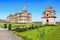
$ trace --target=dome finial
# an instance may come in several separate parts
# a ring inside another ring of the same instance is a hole
[[[26,6],[24,6],[23,10],[26,10]]]
[[[27,6],[24,6],[22,11],[25,12],[27,12],[26,7]]]
[[[50,4],[48,4],[48,8],[52,8]]]
[[[48,6],[49,7],[51,7],[49,3]]]

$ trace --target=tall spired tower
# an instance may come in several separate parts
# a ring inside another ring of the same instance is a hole
[[[51,25],[51,24],[55,25],[56,23],[55,18],[56,18],[55,14],[56,14],[54,9],[49,5],[48,6],[45,10],[42,15],[42,24],[45,25],[46,24]]]

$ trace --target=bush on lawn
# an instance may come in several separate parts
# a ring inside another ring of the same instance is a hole
[[[27,27],[16,27],[14,30],[14,31],[21,32],[29,30],[36,29],[40,27],[38,26],[32,26],[34,25]]]
[[[35,26],[35,28],[39,28],[39,26]]]
[[[11,24],[9,24],[8,29],[9,30],[11,30]]]
[[[14,29],[15,31],[20,32],[20,28],[18,27]]]
[[[17,27],[13,30],[19,32],[27,31],[27,29],[25,28],[24,28]]]
[[[30,26],[29,29],[30,30],[33,28]]]
[[[26,27],[22,29],[25,31],[27,31],[29,29]]]
[[[5,28],[7,28],[7,24],[5,22],[4,27]]]

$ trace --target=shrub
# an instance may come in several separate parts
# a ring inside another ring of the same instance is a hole
[[[43,27],[43,25],[39,25],[39,27]]]
[[[34,25],[33,27],[32,25],[32,29],[35,29]]]
[[[15,31],[20,32],[20,27],[19,29],[18,27],[14,29]]]
[[[39,28],[39,26],[35,25],[37,26],[34,26],[35,29]]]
[[[7,24],[5,22],[4,27],[5,28],[7,28]]]
[[[33,28],[30,26],[29,29],[30,30]]]
[[[17,27],[13,30],[15,31],[20,32],[26,31],[26,28],[24,28]]]
[[[8,29],[9,30],[11,30],[11,24],[9,24]]]
[[[27,28],[24,28],[24,31],[27,31]]]

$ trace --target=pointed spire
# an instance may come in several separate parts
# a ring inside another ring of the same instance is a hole
[[[26,10],[26,6],[24,6],[23,10]]]
[[[50,4],[49,3],[47,8],[52,8]]]
[[[18,13],[18,10],[16,8],[16,13]]]
[[[25,5],[22,11],[24,12],[27,12],[26,7]]]
[[[11,10],[10,12],[10,16],[12,16]]]
[[[16,9],[15,15],[19,14],[18,10]]]
[[[50,4],[48,4],[48,7],[50,7]]]

